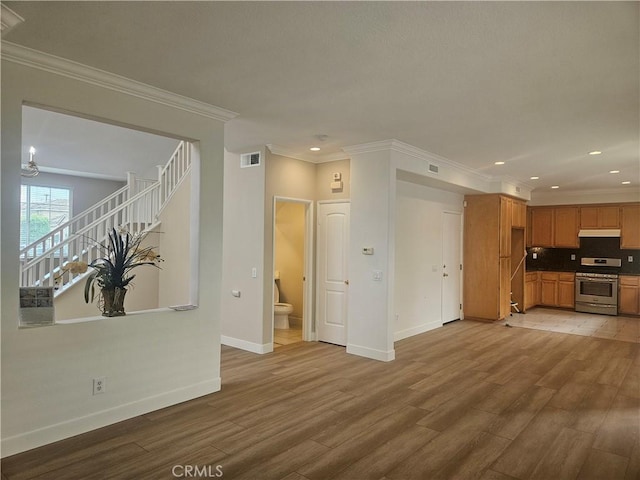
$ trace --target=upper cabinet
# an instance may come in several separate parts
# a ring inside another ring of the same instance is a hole
[[[624,205],[620,208],[621,224],[621,248],[626,249],[640,249],[640,205],[636,204],[632,205]]]
[[[512,228],[525,228],[527,223],[527,210],[526,203],[520,201],[508,199],[511,201],[511,219],[512,217],[511,224]]]
[[[640,249],[640,204],[614,204],[616,205],[552,206],[530,207],[527,213],[529,227],[528,246],[541,247],[578,248],[580,244],[578,234],[580,229],[620,229],[620,246],[624,249]]]
[[[567,207],[532,207],[530,216],[531,226],[531,245],[539,247],[553,247],[576,248],[579,246],[578,232],[578,224],[579,220],[578,207],[571,206]]]
[[[554,210],[554,247],[575,248],[579,248],[579,243],[578,232],[579,228],[578,221],[578,207],[556,207]]]
[[[580,207],[580,228],[585,229],[616,229],[620,228],[620,208],[617,204],[613,206],[584,206]]]
[[[530,208],[530,216],[531,226],[530,230],[531,234],[531,242],[532,246],[547,247],[553,247],[554,245],[553,237],[554,215],[554,209],[551,207]]]

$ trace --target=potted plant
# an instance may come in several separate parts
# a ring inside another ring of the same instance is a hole
[[[93,302],[97,298],[98,304],[102,311],[102,315],[110,317],[125,315],[124,306],[125,295],[135,275],[130,273],[134,268],[144,265],[148,265],[159,268],[158,263],[162,261],[159,255],[154,251],[154,247],[141,247],[145,234],[131,234],[127,231],[117,231],[114,227],[108,235],[106,244],[99,243],[98,247],[102,250],[103,256],[92,261],[87,265],[94,270],[87,278],[84,291],[84,298],[87,303]],[[101,290],[96,296],[96,285]]]

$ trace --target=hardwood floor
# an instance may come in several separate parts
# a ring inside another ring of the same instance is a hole
[[[170,479],[192,477],[239,479],[330,480],[468,479],[497,480],[520,479],[640,479],[640,344],[615,340],[463,321],[396,343],[396,362],[383,363],[346,354],[344,348],[322,343],[297,343],[279,347],[274,353],[261,356],[223,346],[222,361],[223,391],[1,460],[3,479]]]

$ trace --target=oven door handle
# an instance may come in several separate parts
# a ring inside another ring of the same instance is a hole
[[[577,302],[581,305],[586,305],[592,307],[597,307],[612,308],[616,308],[617,306],[618,305],[608,304],[589,303],[585,302]]]
[[[597,282],[600,283],[617,283],[617,280],[613,279],[600,279],[584,278],[580,278],[579,281]]]

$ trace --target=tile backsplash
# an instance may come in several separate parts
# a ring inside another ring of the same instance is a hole
[[[580,248],[549,248],[531,247],[527,248],[526,270],[577,271],[581,269],[580,261],[581,257],[600,257],[621,259],[620,273],[640,274],[640,250],[634,249],[620,249],[620,238],[580,238]],[[537,259],[533,259],[533,253],[537,253]],[[628,261],[629,256],[633,257],[633,262]],[[575,255],[575,260],[571,260],[571,255]]]

